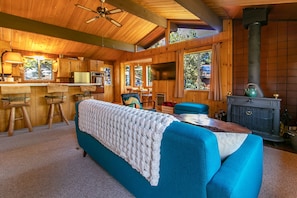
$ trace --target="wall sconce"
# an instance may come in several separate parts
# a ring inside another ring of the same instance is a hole
[[[3,63],[20,64],[24,63],[23,62],[21,54],[16,52],[4,51],[1,56],[1,60],[2,72],[2,81],[4,81],[4,65]]]

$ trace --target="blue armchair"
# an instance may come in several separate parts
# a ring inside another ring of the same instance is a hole
[[[123,105],[124,105],[140,109],[144,109],[143,106],[144,103],[153,103],[152,108],[146,109],[146,110],[156,111],[155,106],[155,101],[151,101],[143,102],[140,101],[140,98],[138,93],[123,93],[125,94],[121,94]]]

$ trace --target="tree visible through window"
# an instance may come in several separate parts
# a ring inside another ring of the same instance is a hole
[[[194,39],[202,38],[214,35],[219,33],[215,30],[211,30],[197,29],[179,28],[178,27],[177,31],[173,32],[170,33],[169,39],[169,43],[171,44]],[[165,46],[165,38],[163,38],[150,47],[151,48],[156,48],[158,47]]]
[[[138,65],[134,66],[135,77],[134,81],[134,85],[137,86],[143,86],[143,78],[142,74],[143,76],[142,72],[143,74],[143,69],[141,65]]]
[[[53,74],[52,70],[53,60],[49,59],[40,58],[30,57],[24,57],[24,80],[52,80],[53,78]]]
[[[126,65],[125,68],[125,85],[127,86],[131,86],[130,73],[130,65]]]
[[[211,74],[211,50],[207,51],[205,51],[190,53],[184,54],[184,87],[185,89],[196,90],[209,90]]]
[[[137,65],[133,64],[126,64],[125,67],[125,86],[146,87],[151,87],[152,85],[151,65],[148,63],[143,63],[139,64],[139,62]],[[133,74],[133,78],[132,76]]]

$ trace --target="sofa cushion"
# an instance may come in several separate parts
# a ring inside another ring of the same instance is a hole
[[[216,135],[218,143],[219,151],[221,158],[222,161],[226,159],[226,158],[237,150],[243,143],[248,135],[249,134],[241,133],[237,133],[219,132],[214,132],[215,136]]]

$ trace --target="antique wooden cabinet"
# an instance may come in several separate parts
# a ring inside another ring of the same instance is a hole
[[[280,99],[255,97],[237,96],[228,96],[227,98],[228,104],[227,121],[237,123],[252,130],[252,132],[263,137],[263,139],[276,142],[280,142],[284,140],[280,135]]]

